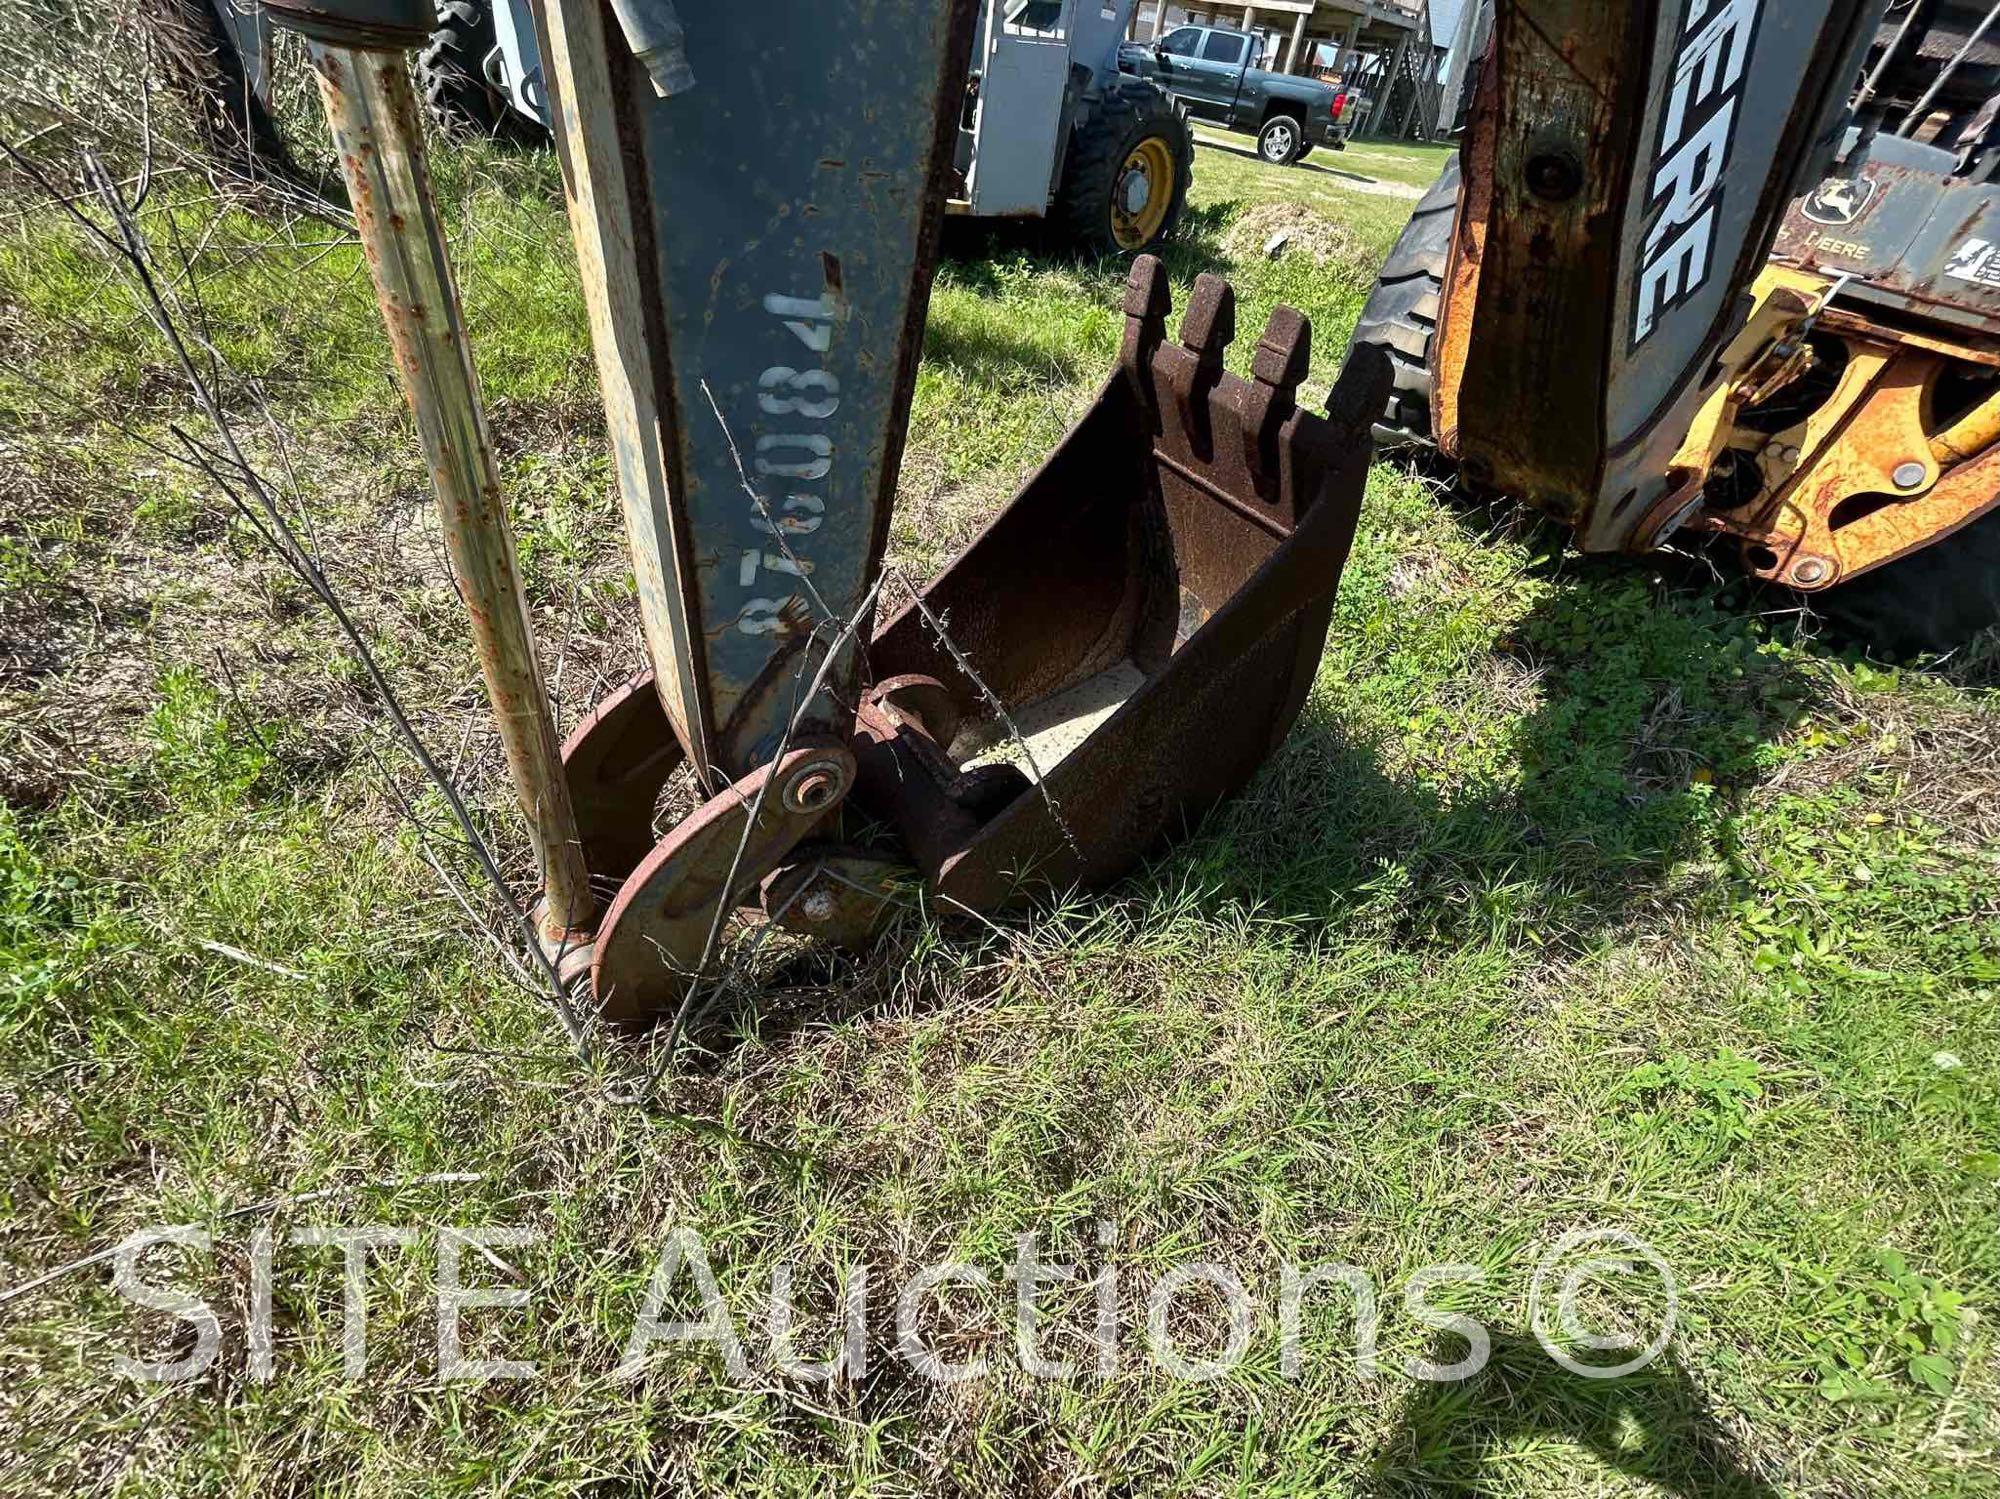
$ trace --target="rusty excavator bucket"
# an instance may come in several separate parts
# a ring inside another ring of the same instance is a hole
[[[862,941],[913,895],[988,914],[1061,888],[1102,886],[1247,781],[1291,728],[1313,680],[1358,512],[1388,372],[1378,357],[1348,366],[1321,416],[1298,407],[1311,329],[1291,308],[1274,311],[1241,378],[1223,367],[1235,333],[1232,289],[1201,275],[1176,330],[1164,266],[1143,256],[1131,268],[1118,362],[1080,423],[965,553],[922,591],[885,590],[883,552],[911,399],[972,23],[971,0],[926,0],[875,26],[854,6],[797,0],[705,12],[683,29],[669,0],[545,0],[541,37],[652,669],[597,704],[553,757],[545,693],[524,642],[474,631],[545,881],[540,922],[609,1023],[636,1027],[681,1014],[737,910],[834,941]],[[400,54],[417,21],[409,0],[273,0],[308,37],[446,522],[505,534],[505,515],[478,512],[497,490]],[[509,543],[452,547],[474,622],[524,617]],[[693,813],[656,834],[663,792],[685,764],[705,797]]]
[[[1222,368],[1233,331],[1233,290],[1217,277],[1202,275],[1177,337],[1168,335],[1169,295],[1161,262],[1147,255],[1131,271],[1120,364],[1080,423],[970,548],[892,617],[868,647],[844,744],[828,741],[822,759],[794,748],[778,770],[793,787],[821,768],[845,806],[766,807],[730,887],[737,899],[761,889],[766,914],[790,928],[850,942],[867,936],[902,890],[926,888],[959,908],[995,913],[1051,889],[1105,885],[1248,779],[1289,732],[1317,671],[1340,573],[1353,538],[1369,457],[1370,399],[1383,394],[1387,368],[1341,382],[1328,419],[1298,408],[1293,396],[1307,369],[1310,325],[1293,309],[1277,308],[1258,343],[1247,381]],[[666,928],[709,905],[710,878],[689,881],[696,865],[716,872],[735,853],[735,831],[697,856],[709,820],[737,829],[771,773],[761,766],[649,849],[642,830],[680,750],[649,672],[624,688],[572,736],[564,751],[587,863],[596,877],[627,875],[597,939],[592,985],[609,1018],[643,1021],[678,992],[657,951],[688,952]],[[850,841],[857,823],[890,829],[892,852],[871,851]]]

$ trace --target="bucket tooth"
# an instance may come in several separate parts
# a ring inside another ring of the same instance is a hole
[[[1220,373],[1227,348],[1235,339],[1235,297],[1233,286],[1223,278],[1204,272],[1198,276],[1181,328],[1180,341],[1183,347],[1197,354],[1204,372]]]
[[[1171,290],[1163,263],[1153,255],[1142,255],[1136,258],[1129,276],[1123,305],[1126,321],[1119,362],[1138,397],[1148,410],[1156,405],[1153,372],[1153,359],[1166,338],[1166,320],[1172,310]]]
[[[1311,327],[1309,320],[1294,308],[1282,305],[1274,308],[1253,356],[1251,377],[1258,383],[1282,394],[1288,403],[1292,400],[1297,387],[1309,372]]]
[[[1243,460],[1250,486],[1261,499],[1275,500],[1279,486],[1281,428],[1296,408],[1296,389],[1309,370],[1311,329],[1309,320],[1295,309],[1281,305],[1273,310],[1252,358],[1252,383],[1239,392]]]
[[[1195,457],[1205,462],[1216,453],[1208,399],[1225,375],[1225,353],[1235,337],[1233,288],[1221,278],[1205,272],[1198,277],[1183,320],[1178,345],[1162,345],[1154,358],[1154,382],[1163,410],[1170,405]]]
[[[937,794],[938,769],[921,776],[881,754],[862,755],[855,800],[898,830],[930,887],[948,901],[983,912],[1001,909],[1053,887],[1100,886],[1123,876],[1142,855],[1245,783],[1291,728],[1316,671],[1372,454],[1366,422],[1348,419],[1387,371],[1371,367],[1342,382],[1339,421],[1297,408],[1295,390],[1308,372],[1309,322],[1290,308],[1272,315],[1247,380],[1227,372],[1224,357],[1234,332],[1234,293],[1221,277],[1199,277],[1176,340],[1165,336],[1171,301],[1161,264],[1141,256],[1128,280],[1119,362],[1078,425],[968,550],[880,632],[869,653],[875,678],[932,677],[965,708],[965,722],[942,748],[963,773],[1002,761],[1024,772],[975,798]]]

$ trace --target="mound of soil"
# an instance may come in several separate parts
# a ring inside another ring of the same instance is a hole
[[[1249,260],[1304,255],[1319,265],[1370,266],[1378,258],[1350,229],[1303,205],[1291,203],[1266,203],[1247,210],[1230,225],[1224,240],[1232,259]]]

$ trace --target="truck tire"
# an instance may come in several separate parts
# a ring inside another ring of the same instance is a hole
[[[1358,321],[1351,343],[1381,347],[1391,360],[1394,382],[1384,416],[1373,426],[1378,450],[1435,450],[1431,411],[1432,380],[1429,361],[1460,190],[1459,158],[1449,157],[1438,179],[1424,197],[1386,260]]]
[[[1166,92],[1150,81],[1123,74],[1107,82],[1102,92],[1085,100],[1082,117],[1074,127],[1057,195],[1062,220],[1077,239],[1100,253],[1131,254],[1153,249],[1173,231],[1183,211],[1192,176],[1194,141],[1186,116]]]
[[[490,83],[485,74],[485,61],[499,43],[490,0],[435,0],[436,27],[415,61],[414,80],[437,127],[449,133],[482,136],[510,145],[532,147],[548,144],[548,133],[540,124],[515,110],[506,92]]]
[[[1301,159],[1307,149],[1302,122],[1296,116],[1280,113],[1271,116],[1260,130],[1257,149],[1260,159],[1269,164],[1287,166]]]

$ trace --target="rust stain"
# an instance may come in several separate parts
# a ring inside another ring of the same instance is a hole
[[[1934,456],[1925,420],[1937,382],[1951,368],[1984,361],[1954,358],[1930,338],[1910,345],[1885,340],[1879,328],[1871,338],[1848,334],[1849,374],[1826,400],[1794,428],[1768,437],[1757,457],[1764,483],[1754,500],[1735,511],[1708,513],[1699,527],[1735,536],[1742,542],[1746,570],[1806,591],[1818,591],[1870,571],[1946,536],[2000,504],[2000,445],[1943,468]],[[1919,483],[1899,485],[1894,477],[1899,467],[1915,463],[1925,470]]]

